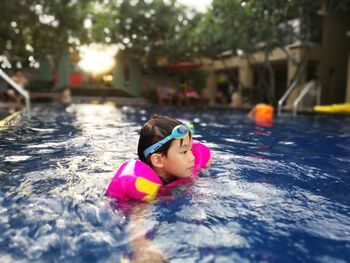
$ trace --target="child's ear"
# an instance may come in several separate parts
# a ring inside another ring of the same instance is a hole
[[[155,153],[151,155],[150,160],[153,166],[158,168],[162,168],[164,167],[163,160],[163,155],[159,153]]]

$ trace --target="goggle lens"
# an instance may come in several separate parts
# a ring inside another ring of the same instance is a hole
[[[175,133],[173,135],[177,137],[179,136],[183,136],[188,134],[189,130],[189,129],[186,125],[182,125],[175,128]]]

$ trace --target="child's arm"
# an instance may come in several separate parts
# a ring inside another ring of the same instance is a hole
[[[149,207],[149,204],[140,204],[134,207],[130,217],[130,223],[128,227],[128,231],[131,247],[132,245],[133,251],[132,262],[154,262],[156,263],[165,261],[165,257],[163,253],[153,244],[151,240],[146,238],[146,230],[144,224],[144,214],[145,210]]]
[[[254,118],[255,113],[256,111],[256,107],[254,107],[248,112],[247,116],[250,118]]]
[[[146,164],[142,162],[137,160],[129,161],[122,164],[111,181],[106,191],[107,195],[122,201],[128,199],[147,201],[152,201],[156,199],[159,188],[162,184],[161,180],[153,170],[153,169]]]
[[[195,166],[196,172],[199,172],[200,169],[207,169],[209,166],[211,162],[211,152],[209,148],[207,146],[200,142],[195,140],[192,145],[192,151],[195,158]]]

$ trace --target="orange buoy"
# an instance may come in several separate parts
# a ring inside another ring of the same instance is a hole
[[[263,120],[267,121],[271,121],[273,118],[274,109],[273,106],[266,104],[260,103],[262,104],[258,104],[255,106],[255,110],[253,112],[253,118],[254,116],[255,120],[259,120],[263,121]]]
[[[254,119],[256,124],[260,126],[264,126],[271,127],[272,125],[273,116],[274,110],[273,106],[266,104],[262,103],[258,103],[249,113],[248,116],[249,116]]]

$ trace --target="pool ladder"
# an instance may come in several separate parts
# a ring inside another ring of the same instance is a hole
[[[321,97],[321,87],[320,83],[316,80],[312,80],[308,82],[307,82],[293,103],[293,116],[297,116],[298,106],[299,104],[308,92],[314,88],[316,88],[316,97],[317,105],[321,104],[320,103]],[[285,93],[278,102],[278,109],[277,116],[281,115],[282,111],[282,106],[284,102],[295,88],[297,87],[298,81],[296,80],[292,82],[292,83],[289,87]]]
[[[28,92],[21,86],[15,82],[1,69],[0,70],[0,76],[8,83],[20,93],[25,99],[26,109],[28,113],[29,115],[30,113],[30,97],[29,92]]]

